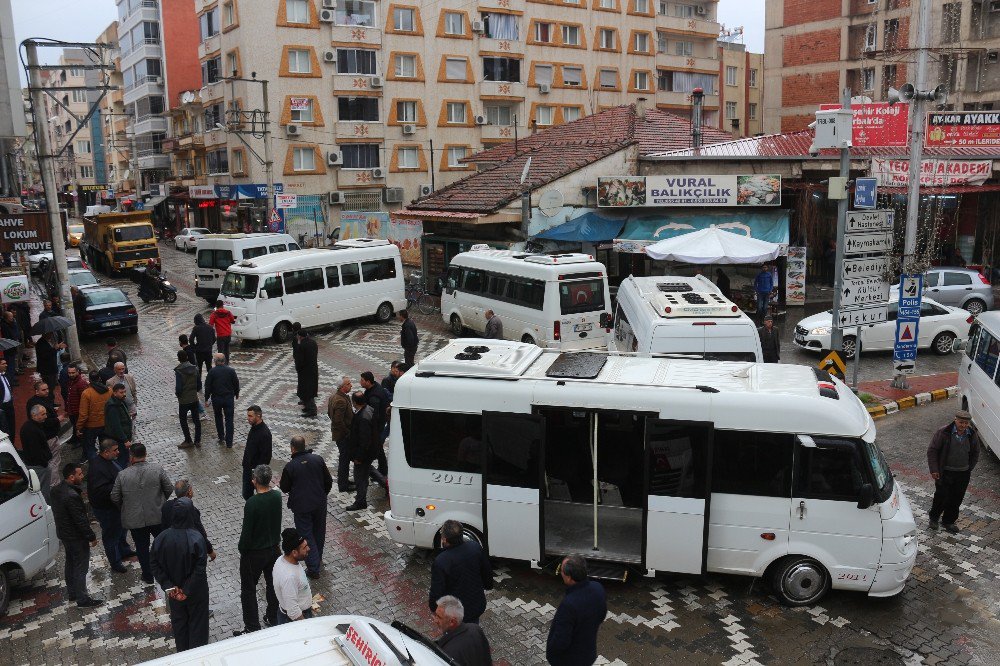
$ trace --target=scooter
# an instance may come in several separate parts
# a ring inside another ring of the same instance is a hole
[[[148,278],[143,277],[143,284],[139,287],[138,294],[140,298],[144,303],[148,303],[152,300],[163,300],[168,303],[174,303],[177,299],[177,288],[168,281],[165,276],[161,274],[156,277],[156,285],[148,285]]]

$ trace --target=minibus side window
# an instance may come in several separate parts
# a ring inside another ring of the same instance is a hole
[[[269,253],[278,253],[287,251],[288,248],[283,244],[278,244],[274,245],[269,245]]]
[[[449,267],[447,277],[446,290],[450,292],[458,288],[461,282],[461,277],[462,269],[459,267]]]
[[[987,330],[983,329],[980,334],[980,338],[978,348],[975,359],[976,363],[991,380],[995,375],[1000,355],[1000,341]]]
[[[300,248],[297,243],[291,242],[289,242],[287,247],[289,251],[293,251],[301,249]]]
[[[975,355],[976,347],[982,326],[977,322],[975,322],[970,329],[969,337],[965,352],[969,359],[974,359]]]
[[[362,262],[361,266],[363,278],[365,282],[370,282],[395,278],[396,274],[395,261],[391,259],[382,259]]]
[[[464,274],[463,287],[463,291],[472,294],[477,294],[485,291],[484,286],[484,277],[482,271],[473,269],[465,269]]]
[[[791,493],[794,436],[790,434],[716,430],[714,438],[712,491],[718,493],[789,498]]]
[[[317,290],[324,288],[323,271],[319,268],[312,268],[293,271],[286,271],[283,275],[286,292],[289,295]]]
[[[346,286],[351,285],[359,284],[361,280],[359,266],[357,263],[351,263],[349,264],[344,264],[340,266],[342,279],[342,284]]]
[[[270,298],[279,298],[283,296],[283,288],[281,278],[280,276],[271,276],[266,278],[262,287]]]
[[[638,347],[634,331],[620,303],[615,312],[615,319],[614,328],[616,340],[620,343],[622,348],[628,351],[636,351]]]
[[[337,266],[327,266],[326,269],[327,287],[331,288],[340,286],[340,280]]]
[[[405,455],[408,464],[411,468],[480,473],[482,456],[482,416],[478,414],[465,414],[406,409],[399,409],[399,415]]]
[[[13,456],[9,453],[0,453],[0,504],[4,503],[20,495],[28,489],[28,480],[23,471]]]
[[[857,448],[854,443],[829,440],[817,440],[817,446],[813,448],[798,446],[797,453],[795,483],[795,496],[829,500],[857,501],[862,487],[866,480],[859,463]]]
[[[489,279],[489,285],[488,292],[490,296],[501,300],[505,300],[505,296],[507,281],[507,277],[496,275],[491,275]]]
[[[267,254],[267,248],[264,246],[260,246],[258,247],[250,247],[243,250],[243,259],[250,259]]]
[[[197,251],[197,264],[198,268],[210,269],[215,267],[215,254],[213,250],[209,249],[205,249]]]

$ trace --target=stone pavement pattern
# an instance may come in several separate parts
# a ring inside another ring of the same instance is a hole
[[[779,605],[758,580],[727,576],[636,578],[625,584],[608,584],[609,615],[599,635],[600,664],[709,664],[1000,664],[1000,527],[1000,463],[987,452],[974,473],[960,536],[922,531],[917,566],[902,595],[882,600],[835,591],[813,608],[790,610]],[[208,311],[203,300],[193,297],[193,259],[164,247],[166,270],[183,291],[177,304],[140,304],[140,334],[125,341],[130,368],[141,383],[139,437],[149,447],[151,460],[164,464],[171,477],[192,479],[199,508],[220,557],[208,567],[214,613],[210,639],[218,642],[241,628],[237,543],[241,522],[240,471],[241,445],[231,450],[215,446],[212,418],[205,418],[202,450],[177,451],[180,438],[172,380],[177,334],[189,331],[194,313]],[[10,652],[3,664],[87,664],[136,663],[174,651],[165,609],[151,587],[142,585],[136,563],[123,575],[110,574],[100,548],[92,550],[91,589],[110,602],[102,607],[83,611],[65,601],[61,558],[46,575],[17,590],[7,618],[0,619],[0,638]],[[388,507],[379,490],[370,491],[371,510],[347,514],[353,495],[331,494],[323,576],[311,586],[325,597],[321,613],[356,613],[403,621],[434,634],[426,604],[431,554],[394,544],[388,537],[380,514]],[[494,590],[482,622],[500,664],[542,664],[548,625],[564,592],[560,580],[519,563],[497,560]],[[299,416],[289,348],[270,343],[235,347],[231,358],[243,384],[239,408],[260,403],[275,437],[275,475],[289,458],[287,442],[292,434],[302,434],[333,468],[336,458],[325,416],[312,420]],[[925,472],[924,451],[931,432],[950,419],[958,401],[949,400],[888,418],[879,422],[880,441],[894,472],[913,502],[919,526],[923,529],[933,486]],[[371,369],[380,377],[398,355],[398,325],[359,320],[319,333],[321,392],[330,394],[341,376]],[[418,358],[442,345],[449,335],[439,320],[416,315],[422,338]],[[247,426],[237,409],[237,443],[245,440]],[[100,360],[102,340],[91,340],[85,347]],[[286,509],[285,526],[293,524]]]

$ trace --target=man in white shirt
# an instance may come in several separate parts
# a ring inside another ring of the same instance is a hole
[[[282,551],[284,555],[276,560],[273,569],[273,583],[279,606],[277,625],[312,617],[312,594],[306,573],[301,563],[305,561],[309,550],[308,542],[298,532],[295,528],[288,528],[282,531]]]

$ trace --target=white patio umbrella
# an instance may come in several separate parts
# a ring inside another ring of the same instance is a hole
[[[645,253],[652,258],[659,260],[670,260],[694,264],[747,264],[760,263],[778,258],[780,251],[780,245],[748,237],[744,235],[713,227],[687,233],[646,246]]]

